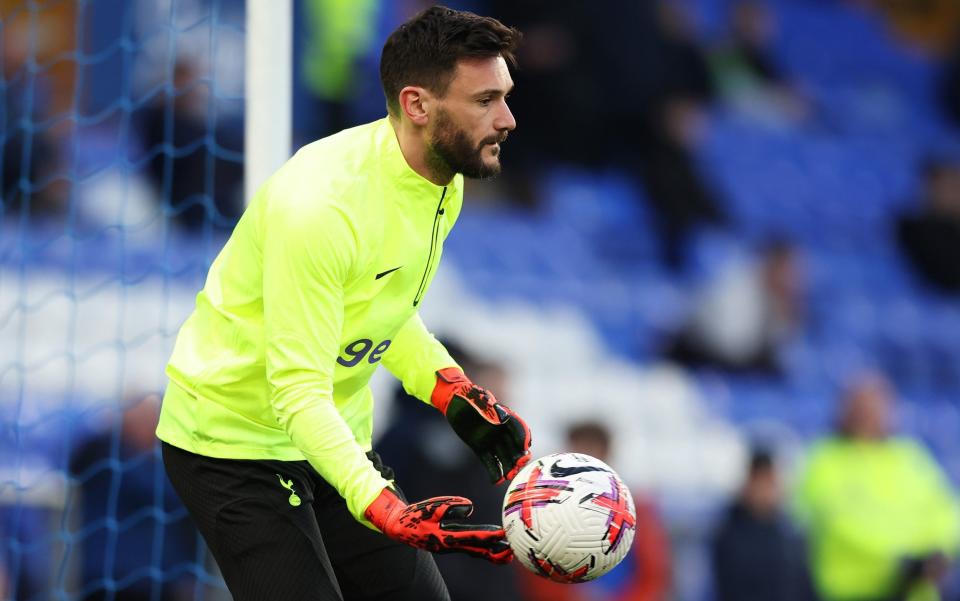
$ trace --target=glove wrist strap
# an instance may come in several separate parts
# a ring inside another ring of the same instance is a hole
[[[392,513],[403,509],[406,505],[395,492],[388,488],[384,488],[364,512],[365,518],[382,532],[386,532],[386,526]]]
[[[431,404],[446,415],[449,405],[455,393],[465,387],[473,384],[460,369],[455,367],[449,367],[436,371],[437,379],[436,384],[431,396]]]

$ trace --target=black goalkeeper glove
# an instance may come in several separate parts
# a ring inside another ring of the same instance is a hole
[[[446,368],[437,372],[437,381],[431,397],[431,403],[444,414],[454,431],[477,455],[487,470],[493,483],[498,484],[512,479],[530,459],[531,434],[527,425],[517,414],[498,402],[492,393],[473,384],[462,371],[456,368]]]

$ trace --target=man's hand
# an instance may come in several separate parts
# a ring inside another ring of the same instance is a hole
[[[466,498],[454,496],[435,497],[409,505],[390,489],[386,487],[365,511],[365,517],[385,535],[400,542],[435,553],[462,552],[500,564],[509,563],[513,558],[513,553],[505,539],[504,529],[495,525],[474,525],[462,521],[473,512],[472,502]]]
[[[515,413],[498,402],[492,393],[475,385],[457,368],[446,368],[437,372],[437,382],[432,394],[431,401],[445,416],[455,432],[477,455],[487,470],[493,483],[498,484],[512,479],[530,459],[531,432],[525,422]]]

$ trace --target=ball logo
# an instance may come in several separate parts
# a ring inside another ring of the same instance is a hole
[[[577,474],[589,472],[605,472],[609,471],[602,467],[595,465],[562,466],[557,463],[550,466],[550,474],[555,478],[566,478]]]

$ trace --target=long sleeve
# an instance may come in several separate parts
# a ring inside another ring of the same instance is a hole
[[[923,552],[933,548],[955,557],[960,549],[960,503],[950,485],[947,476],[926,449],[917,444],[909,444],[907,448],[912,457],[912,464],[915,481],[911,487],[920,498],[918,502],[918,509],[925,517],[915,534],[917,547]]]
[[[156,435],[166,442],[194,453],[216,458],[291,461],[307,460],[344,497],[351,513],[360,520],[365,507],[387,483],[364,456],[372,447],[374,400],[369,381],[387,355],[400,356],[396,372],[425,398],[432,389],[435,369],[453,365],[445,351],[413,317],[416,309],[411,302],[428,288],[441,254],[441,242],[454,223],[462,198],[462,176],[442,188],[434,185],[409,168],[388,118],[304,146],[257,191],[230,237],[211,266],[193,312],[181,328],[166,371],[170,378]]]
[[[347,216],[335,206],[312,207],[307,211],[293,210],[294,206],[279,200],[268,206],[263,235],[263,290],[266,368],[272,409],[278,421],[317,472],[343,496],[351,513],[364,524],[363,511],[388,483],[373,466],[335,405],[333,398],[334,368],[339,352],[339,341],[343,323],[344,284],[348,279],[357,254],[356,235]]]
[[[458,366],[441,343],[428,331],[419,314],[415,313],[404,325],[395,337],[388,352],[384,355],[383,364],[391,373],[401,381],[407,393],[429,404],[432,392],[436,382],[436,371],[448,367]]]

